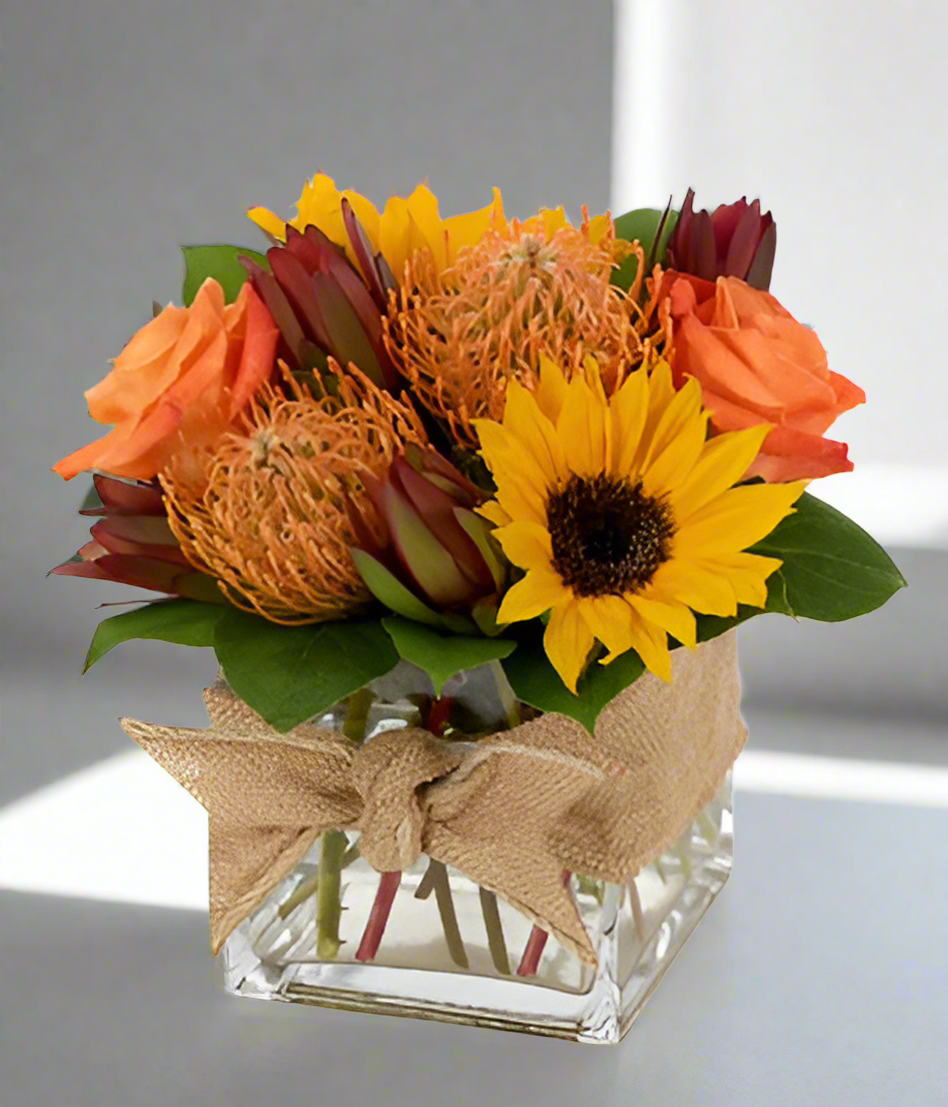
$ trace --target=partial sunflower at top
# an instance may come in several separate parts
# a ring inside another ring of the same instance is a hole
[[[497,485],[496,498],[480,510],[497,528],[494,533],[509,560],[527,574],[506,593],[497,617],[501,624],[533,619],[551,612],[543,641],[547,655],[566,685],[573,691],[597,640],[606,648],[605,663],[633,648],[650,671],[670,680],[669,634],[686,647],[696,645],[695,612],[723,616],[736,615],[739,602],[762,608],[767,600],[766,580],[782,563],[747,551],[791,512],[806,483],[735,485],[744,476],[769,429],[766,425],[707,438],[708,413],[701,408],[701,386],[692,378],[676,394],[667,362],[631,373],[610,399],[603,388],[599,368],[591,358],[571,381],[550,359],[542,359],[539,387],[531,394],[515,380],[508,385],[503,421],[476,420],[484,457]]]
[[[485,208],[441,219],[437,198],[425,184],[419,184],[408,197],[390,197],[381,214],[372,202],[357,192],[337,189],[334,180],[326,174],[318,173],[304,186],[297,204],[297,216],[287,221],[259,205],[246,213],[259,227],[279,241],[285,241],[287,224],[302,232],[310,225],[315,226],[333,242],[344,249],[351,262],[358,268],[364,267],[365,261],[353,240],[345,215],[347,205],[363,230],[372,252],[381,255],[397,282],[401,283],[406,263],[417,249],[429,252],[438,273],[453,264],[462,248],[478,241],[491,227],[505,225],[502,197],[498,189],[493,189],[493,200]]]

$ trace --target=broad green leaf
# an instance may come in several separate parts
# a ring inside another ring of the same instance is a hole
[[[84,672],[88,670],[92,665],[118,644],[135,638],[161,640],[181,645],[208,647],[214,644],[214,628],[227,609],[219,605],[180,599],[155,601],[142,607],[103,620],[97,627],[85,661]]]
[[[513,654],[503,662],[504,670],[518,699],[544,712],[557,712],[576,719],[591,732],[602,709],[617,695],[636,680],[644,672],[644,665],[632,649],[605,666],[594,660],[578,683],[578,695],[573,695],[566,687],[546,656],[540,637],[535,637],[521,643]]]
[[[381,620],[401,658],[419,667],[429,675],[433,682],[436,695],[440,695],[445,682],[459,673],[494,660],[501,660],[509,656],[517,646],[515,642],[498,638],[480,638],[441,634],[428,626],[405,619],[391,617]]]
[[[190,305],[203,282],[211,276],[221,284],[226,303],[234,302],[248,275],[237,258],[244,255],[268,270],[270,268],[265,255],[251,249],[233,245],[215,244],[215,245],[182,246],[186,268],[182,296],[184,305]]]
[[[840,621],[860,616],[878,608],[907,583],[885,550],[864,530],[838,510],[806,492],[796,504],[796,512],[782,520],[768,537],[752,548],[754,552],[783,559],[782,573],[788,605],[794,615],[824,621]]]
[[[229,608],[216,626],[214,648],[226,678],[237,695],[278,731],[284,732],[318,714],[394,667],[399,657],[389,636],[377,620],[352,620],[293,627],[280,626],[245,612]]]
[[[657,209],[643,208],[627,212],[614,220],[616,237],[630,242],[638,240],[644,249],[647,264],[655,241],[655,237],[663,212]],[[627,291],[635,279],[637,268],[637,260],[634,256],[625,260],[614,272],[611,279],[613,284]],[[678,219],[678,212],[670,211],[663,230],[661,240],[654,251],[654,260],[659,262],[663,261],[669,239]]]

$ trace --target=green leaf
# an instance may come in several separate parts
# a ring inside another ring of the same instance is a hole
[[[186,268],[182,296],[184,305],[190,305],[203,282],[211,276],[222,285],[226,303],[234,302],[248,275],[237,258],[244,255],[268,270],[269,266],[265,255],[251,249],[233,245],[217,244],[215,245],[182,246]]]
[[[647,263],[655,241],[655,237],[663,212],[657,209],[643,208],[627,212],[614,220],[616,237],[630,242],[638,240],[643,248]],[[630,288],[636,276],[637,259],[633,256],[628,258],[613,272],[611,282],[626,291]],[[654,256],[656,261],[661,262],[664,257],[668,241],[678,220],[678,212],[670,211]]]
[[[576,719],[592,733],[599,714],[606,704],[644,673],[643,663],[635,652],[630,650],[605,666],[594,660],[578,683],[578,694],[574,695],[568,690],[546,656],[540,637],[534,637],[521,643],[513,654],[503,662],[504,670],[518,699],[544,712],[556,712]]]
[[[399,658],[390,638],[377,620],[353,620],[292,627],[280,626],[245,612],[228,608],[215,628],[214,647],[225,676],[236,694],[278,731],[284,732],[318,714],[394,667]]]
[[[769,536],[752,548],[752,552],[783,559],[781,573],[785,583],[787,604],[794,615],[823,621],[841,621],[865,614],[881,606],[899,589],[906,586],[906,581],[887,553],[869,534],[839,511],[806,492],[796,504],[797,511],[783,519]]]
[[[751,552],[782,559],[783,564],[768,580],[768,597],[765,609],[742,605],[734,617],[697,615],[698,641],[706,641],[759,614],[772,612],[824,621],[841,621],[865,614],[882,605],[899,589],[906,586],[905,580],[887,553],[870,535],[840,512],[807,492],[797,502],[797,511],[783,520],[767,538],[753,547]]]
[[[358,548],[352,548],[350,552],[357,569],[367,587],[378,600],[394,612],[413,620],[431,625],[441,625],[441,621],[437,613],[430,609],[401,583],[377,558]]]
[[[498,638],[481,638],[439,634],[430,627],[401,618],[391,617],[382,620],[382,624],[391,637],[400,657],[424,670],[433,681],[436,695],[440,695],[445,682],[462,671],[496,660],[501,660],[509,656],[517,646],[515,642]]]
[[[84,672],[119,643],[135,638],[161,640],[181,645],[208,647],[214,644],[214,629],[226,609],[218,605],[179,599],[157,601],[136,609],[103,620],[97,627],[85,661]]]

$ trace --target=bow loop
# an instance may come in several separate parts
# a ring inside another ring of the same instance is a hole
[[[461,754],[448,743],[423,730],[411,728],[386,731],[375,736],[357,750],[352,763],[352,782],[362,799],[362,813],[359,820],[361,856],[379,872],[408,869],[421,855],[426,816],[422,787],[452,771],[460,764]]]

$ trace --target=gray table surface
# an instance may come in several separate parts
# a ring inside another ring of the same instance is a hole
[[[622,1046],[606,1048],[410,1020],[237,1000],[219,992],[203,915],[0,892],[3,944],[0,965],[0,1101],[6,1107],[128,1107],[290,1105],[539,1105],[791,1107],[935,1107],[946,1102],[948,1079],[948,853],[941,847],[948,831],[948,812],[915,808],[740,795],[737,813],[738,850],[735,872],[724,891],[675,962]]]

